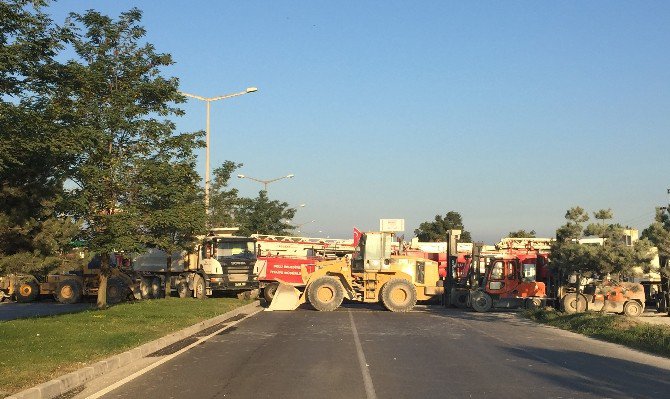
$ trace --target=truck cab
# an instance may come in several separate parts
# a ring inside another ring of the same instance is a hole
[[[256,253],[256,238],[240,237],[214,233],[206,237],[199,246],[198,267],[205,275],[208,291],[244,291],[258,288],[258,283],[256,267],[257,260]]]

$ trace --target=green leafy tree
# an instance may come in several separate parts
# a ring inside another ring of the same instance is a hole
[[[648,268],[650,260],[650,242],[645,239],[637,240],[632,247],[626,244],[623,227],[617,224],[592,224],[583,229],[582,224],[589,220],[588,215],[581,207],[575,207],[566,212],[567,223],[557,229],[557,239],[552,245],[552,265],[565,273],[580,272],[586,274],[594,273],[599,276],[610,274],[621,276],[631,276],[635,267]],[[594,244],[579,244],[577,240],[586,234],[591,236],[593,232],[598,232],[603,241],[602,245]],[[594,214],[596,218],[604,221],[613,218],[612,210],[600,210]]]
[[[290,231],[293,227],[290,223],[296,212],[296,208],[290,208],[288,203],[275,200],[269,200],[266,191],[261,190],[257,198],[252,199],[246,198],[240,199],[240,205],[237,211],[236,220],[240,228],[240,234],[244,235],[248,235],[256,233],[279,235],[288,235]]]
[[[666,210],[658,208],[656,211],[655,219],[650,226],[644,229],[641,236],[652,242],[654,246],[658,249],[658,253],[661,266],[661,272],[666,278],[670,278],[670,267],[668,264],[668,260],[670,260],[670,215]]]
[[[513,231],[508,233],[507,237],[514,238],[535,238],[536,234],[535,230],[531,230],[528,232],[522,229],[522,230]]]
[[[66,267],[74,260],[67,255],[69,244],[79,231],[79,225],[62,210],[63,183],[72,159],[76,153],[75,140],[70,132],[54,121],[60,111],[53,101],[54,90],[60,85],[62,66],[55,58],[68,38],[67,30],[55,26],[44,11],[47,1],[9,0],[0,3],[0,272],[34,272],[47,273],[55,268]]]
[[[464,225],[460,213],[453,211],[449,211],[444,217],[440,215],[436,215],[433,222],[424,222],[419,225],[418,229],[413,230],[415,234],[419,239],[420,241],[429,242],[441,242],[447,240],[447,231],[453,229],[458,229],[462,230],[459,242],[472,242],[472,238],[469,231],[464,230]]]
[[[213,178],[210,190],[210,209],[208,219],[209,226],[214,227],[239,227],[236,217],[237,210],[241,205],[241,201],[239,197],[238,190],[234,188],[229,188],[229,182],[234,171],[244,165],[230,161],[225,161],[221,167],[217,168],[213,171]]]
[[[166,243],[156,238],[156,220],[146,220],[156,217],[172,205],[161,201],[151,179],[141,174],[146,171],[164,176],[163,170],[157,171],[151,162],[173,151],[185,151],[178,158],[188,157],[193,137],[173,138],[174,124],[167,120],[157,119],[173,115],[182,115],[181,111],[170,104],[185,101],[177,90],[178,82],[175,78],[167,79],[161,76],[161,69],[172,64],[170,55],[156,52],[152,45],[142,41],[146,31],[139,25],[141,13],[137,8],[121,14],[116,21],[92,9],[82,14],[71,14],[67,27],[73,32],[72,45],[78,58],[68,62],[64,72],[68,80],[58,93],[59,107],[64,110],[59,122],[74,131],[79,139],[80,149],[70,177],[76,186],[70,193],[70,204],[76,217],[83,222],[85,239],[90,250],[100,255],[102,260],[98,307],[106,307],[106,289],[109,272],[109,255],[116,251],[133,252],[142,250],[146,242]],[[157,163],[163,168],[166,160],[160,159]],[[148,217],[144,213],[148,209],[152,210]]]

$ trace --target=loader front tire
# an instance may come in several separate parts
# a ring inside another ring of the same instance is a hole
[[[119,303],[123,301],[127,298],[129,289],[123,281],[119,278],[110,278],[107,283],[107,304],[115,304]]]
[[[77,280],[71,279],[67,279],[59,283],[56,293],[56,300],[61,303],[66,304],[71,304],[79,302],[81,298],[82,294],[82,288],[80,284]]]
[[[473,309],[478,312],[483,313],[490,311],[493,306],[493,300],[490,295],[485,292],[481,291],[475,291],[472,295],[471,300],[471,304]]]
[[[416,289],[412,283],[404,279],[396,278],[387,282],[381,289],[381,296],[384,307],[393,312],[408,312],[412,310],[416,304],[417,298]]]
[[[344,298],[344,289],[338,278],[331,276],[325,276],[318,278],[307,287],[307,297],[310,303],[316,310],[323,311],[332,311],[338,308],[341,304]]]
[[[263,288],[263,297],[267,303],[269,305],[272,301],[279,285],[279,283],[275,282],[269,284]]]
[[[18,289],[16,292],[16,298],[17,302],[23,302],[21,303],[31,302],[37,299],[39,295],[39,284],[35,281],[25,281],[20,284]]]
[[[561,303],[564,312],[568,314],[580,313],[586,311],[587,307],[587,299],[583,295],[575,293],[568,293],[562,298]]]

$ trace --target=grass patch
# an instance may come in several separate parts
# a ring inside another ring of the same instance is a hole
[[[523,312],[525,316],[538,322],[585,335],[663,356],[670,357],[670,326],[645,323],[629,317],[613,314],[605,314],[598,312],[589,312],[574,314],[565,314],[552,310],[539,310]]]
[[[77,313],[0,322],[0,394],[16,392],[49,380],[105,358],[125,351],[199,322],[214,317],[252,301],[229,298],[210,298],[206,300],[168,298],[157,300],[147,300],[120,304],[105,310],[89,310]]]

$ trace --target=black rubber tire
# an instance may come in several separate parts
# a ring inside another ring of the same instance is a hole
[[[626,302],[624,305],[623,311],[624,315],[631,317],[638,317],[643,314],[644,309],[643,305],[638,302],[634,300],[633,300]]]
[[[202,276],[196,275],[194,281],[193,285],[194,287],[194,294],[196,298],[201,299],[205,299],[207,298],[206,293],[206,285],[204,280]]]
[[[189,289],[187,281],[181,281],[177,283],[177,291],[179,298],[186,298],[193,297],[193,290]]]
[[[277,289],[280,283],[274,282],[270,283],[263,288],[263,297],[267,303],[267,305],[271,303],[275,295]]]
[[[493,306],[493,300],[491,296],[487,293],[483,291],[475,291],[471,296],[471,305],[474,310],[478,312],[483,313],[487,312],[491,310]]]
[[[17,302],[25,303],[34,301],[38,298],[39,294],[39,285],[36,281],[32,280],[31,281],[27,281],[20,284],[15,294]]]
[[[460,289],[453,289],[451,293],[450,303],[454,306],[458,308],[467,308],[469,300],[469,291],[464,290]]]
[[[524,303],[526,309],[531,310],[537,310],[541,308],[542,308],[542,300],[539,298],[527,298]]]
[[[574,293],[567,293],[561,300],[561,305],[564,313],[569,314],[579,313],[583,312],[587,310],[588,304],[587,299],[583,295]]]
[[[142,277],[140,281],[140,285],[139,286],[141,299],[152,299],[152,288],[151,286],[152,282],[152,278]]]
[[[162,296],[161,283],[161,279],[158,277],[152,277],[150,281],[150,298],[155,299],[161,298]]]
[[[129,290],[125,283],[119,278],[114,277],[108,279],[107,284],[107,304],[116,304],[124,301],[128,296],[128,292]]]
[[[416,288],[412,283],[407,280],[399,278],[388,280],[381,289],[380,294],[384,307],[393,312],[408,312],[412,310],[416,304],[417,298]]]
[[[72,279],[65,279],[59,283],[55,295],[54,295],[57,301],[64,304],[70,304],[77,303],[81,300],[82,294],[82,289],[81,285],[78,280]]]
[[[333,311],[340,306],[344,298],[344,288],[337,277],[329,276],[323,276],[318,278],[307,287],[307,297],[309,302],[316,310],[323,311]]]

